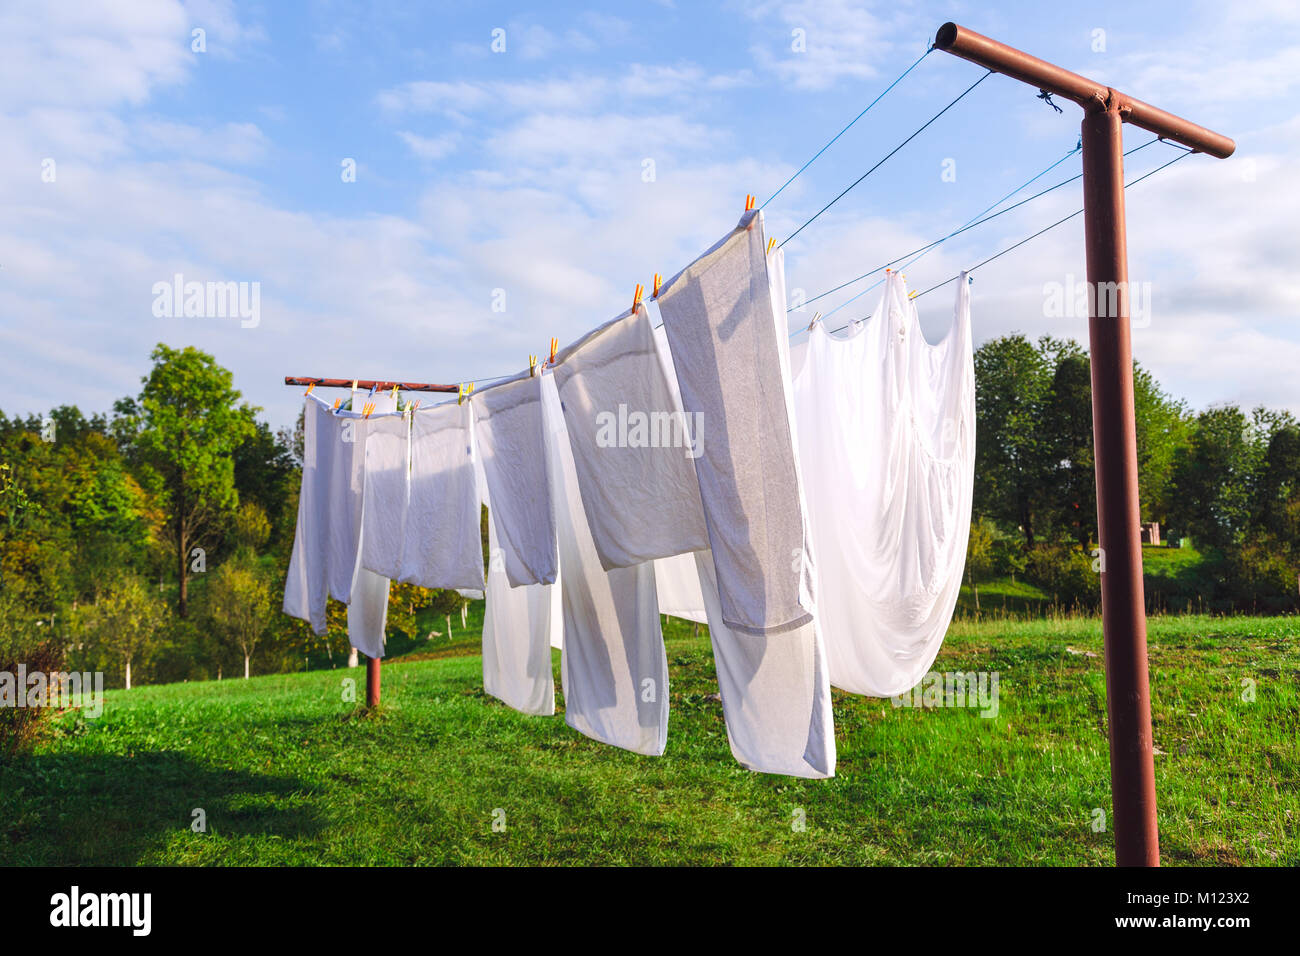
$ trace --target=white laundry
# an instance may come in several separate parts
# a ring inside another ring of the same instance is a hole
[[[557,354],[553,373],[570,439],[584,511],[603,569],[629,567],[655,559],[708,548],[708,538],[693,460],[698,453],[696,424],[675,407],[657,350],[650,319],[643,306],[600,327]]]
[[[451,402],[415,410],[411,417],[409,494],[406,512],[400,581],[428,588],[483,590],[484,582],[479,498],[473,458],[472,441],[473,413],[470,405]]]
[[[410,480],[410,422],[403,416],[386,416],[367,422],[368,431],[364,454],[363,519],[363,546],[361,550],[362,567],[389,579],[400,579]]]
[[[561,670],[567,725],[594,739],[639,753],[659,756],[666,746],[668,711],[668,679],[666,655],[660,629],[653,562],[609,571],[602,569],[581,503],[573,455],[553,377],[549,372],[541,377],[546,453],[555,510],[555,521],[562,578],[561,600],[564,626]]]
[[[735,759],[751,771],[821,779],[835,775],[836,755],[829,674],[825,649],[816,619],[788,633],[757,635],[734,632],[722,622],[713,561],[705,551],[694,554],[707,615],[729,744]]]
[[[560,584],[511,587],[506,578],[503,561],[490,561],[487,579],[486,604],[482,635],[482,666],[485,691],[522,713],[548,716],[556,711],[551,650],[554,641],[552,634],[561,631]],[[500,552],[494,525],[489,521],[489,547],[492,554]]]
[[[957,601],[968,538],[974,475],[975,404],[969,292],[965,274],[959,279],[953,327],[938,345],[927,344],[901,275],[889,273],[880,305],[869,320],[846,339],[833,338],[819,325],[812,331],[806,361],[794,384],[799,446],[816,568],[817,615],[826,640],[832,685],[852,692],[879,697],[894,696],[914,686],[928,670],[938,652]]]
[[[490,519],[495,526],[502,553],[507,578],[512,586],[554,583],[557,571],[555,522],[552,510],[540,398],[540,376],[531,376],[526,372],[474,393],[470,400],[475,416],[475,439],[491,500]]]
[[[349,641],[357,650],[376,660],[383,657],[390,582],[388,578],[362,567],[361,555],[364,548],[364,511],[365,455],[367,439],[372,428],[384,419],[373,415],[395,417],[396,401],[392,394],[376,393],[364,400],[375,405],[371,418],[363,417],[361,410],[339,412],[336,417],[340,427],[340,438],[345,450],[342,456],[346,462],[347,481],[338,485],[339,497],[346,500],[340,507],[356,530],[353,545],[352,576],[348,602],[347,625]],[[361,393],[354,393],[354,407]]]
[[[657,596],[660,613],[702,624],[708,623],[695,552],[655,560],[654,564]]]
[[[286,581],[283,605],[284,613],[308,622],[317,636],[326,634],[326,611],[328,592],[327,530],[330,516],[329,507],[330,501],[329,486],[334,457],[343,451],[333,436],[335,422],[329,406],[309,394],[304,402],[304,427],[303,464],[295,536]]]
[[[759,634],[791,631],[811,621],[810,571],[805,561],[806,541],[788,395],[788,356],[779,343],[762,215],[751,210],[727,236],[661,289],[657,301],[671,349],[684,410],[698,417],[703,432],[696,467],[726,625],[736,631]],[[784,328],[784,301],[778,308]]]

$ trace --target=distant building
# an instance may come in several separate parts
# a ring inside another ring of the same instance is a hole
[[[1141,524],[1141,544],[1161,545],[1160,527],[1158,522],[1150,522]]]

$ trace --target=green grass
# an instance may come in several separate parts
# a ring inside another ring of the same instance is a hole
[[[668,752],[661,759],[637,756],[587,740],[555,718],[521,716],[482,693],[479,659],[438,641],[384,666],[384,706],[373,715],[342,699],[342,682],[363,672],[340,670],[110,691],[102,718],[88,721],[68,713],[36,754],[0,767],[0,864],[713,864],[1110,864],[1113,836],[1090,829],[1094,807],[1110,812],[1100,625],[1095,619],[1063,618],[1048,621],[955,622],[935,669],[999,671],[1000,714],[985,720],[975,710],[894,708],[889,702],[835,693],[838,776],[825,782],[748,773],[729,754],[707,637],[672,619],[666,633],[672,687]],[[1297,618],[1167,618],[1150,623],[1156,768],[1164,863],[1297,865],[1300,830],[1300,659]],[[207,833],[190,831],[193,809],[206,811]],[[1243,679],[1256,681],[1254,703],[1242,701]],[[505,832],[491,827],[496,809],[504,810]],[[801,810],[807,829],[790,826]]]

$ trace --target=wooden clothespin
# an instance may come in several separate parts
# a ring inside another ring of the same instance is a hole
[[[811,331],[821,317],[821,313],[816,311],[807,328],[808,331]]]
[[[635,287],[634,296],[632,307],[632,312],[635,313],[641,302],[643,291],[643,284],[637,283]]]
[[[659,273],[655,273],[653,277],[653,288],[652,299],[657,299],[659,294],[662,277]]]

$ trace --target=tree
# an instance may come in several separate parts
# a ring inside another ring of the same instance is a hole
[[[177,611],[182,618],[188,614],[188,579],[193,549],[213,530],[217,518],[233,509],[237,503],[234,475],[234,452],[254,434],[253,407],[237,404],[241,394],[232,387],[232,375],[206,354],[191,347],[174,349],[160,343],[151,354],[154,365],[136,402],[119,402],[116,408],[122,420],[114,429],[127,437],[160,476],[168,508],[168,530],[178,586]]]
[[[1190,444],[1177,455],[1174,480],[1176,503],[1175,516],[1182,531],[1220,551],[1226,551],[1239,542],[1250,520],[1256,470],[1262,455],[1256,432],[1247,416],[1235,404],[1211,407],[1197,416]]]
[[[143,661],[161,645],[161,631],[167,620],[167,609],[139,577],[128,572],[121,574],[107,586],[96,604],[86,610],[84,617],[84,632],[103,651],[119,660],[123,667],[125,689],[132,687],[132,665]]]
[[[1026,547],[1032,548],[1035,540],[1037,511],[1048,452],[1047,436],[1039,425],[1044,398],[1050,386],[1052,370],[1040,352],[1025,336],[1017,334],[989,341],[977,350],[974,358],[976,381],[976,443],[975,512],[1020,528]]]
[[[1174,400],[1161,389],[1149,372],[1134,362],[1134,396],[1139,475],[1139,497],[1143,519],[1167,524],[1171,510],[1172,483],[1178,450],[1186,446],[1190,439],[1190,414],[1184,402]]]
[[[1055,525],[1066,530],[1082,550],[1087,550],[1095,535],[1096,523],[1095,467],[1093,441],[1090,365],[1088,357],[1076,347],[1061,354],[1056,363],[1050,387],[1044,397],[1042,420],[1043,440],[1047,456],[1045,467],[1047,483],[1043,512],[1052,518]]]
[[[275,612],[272,590],[254,562],[241,556],[224,562],[214,574],[208,590],[209,614],[216,627],[243,656],[245,679],[250,676],[251,658],[258,643],[266,633]]]

